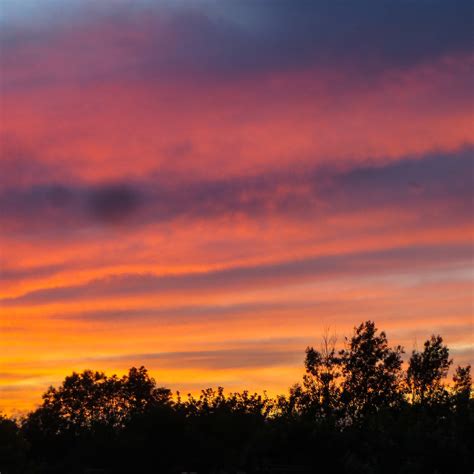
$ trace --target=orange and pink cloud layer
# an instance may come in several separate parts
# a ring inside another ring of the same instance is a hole
[[[316,343],[327,325],[343,335],[361,320],[374,319],[395,343],[403,343],[408,350],[434,332],[443,334],[459,364],[471,359],[472,325],[472,153],[474,149],[472,86],[473,62],[470,1],[414,1],[306,2],[297,6],[292,2],[107,2],[47,0],[41,4],[6,1],[0,22],[1,66],[0,281],[0,364],[1,408],[8,411],[28,409],[40,401],[40,392],[72,371],[88,368],[121,372],[133,364],[145,364],[162,384],[189,391],[211,385],[282,391],[300,377],[305,346]]]

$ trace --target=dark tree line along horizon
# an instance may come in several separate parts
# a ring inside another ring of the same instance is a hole
[[[158,386],[145,367],[132,368],[122,377],[89,370],[67,376],[60,387],[47,389],[40,407],[18,420],[0,416],[0,473],[5,474],[39,474],[96,472],[111,473],[173,473],[193,471],[198,473],[275,472],[395,473],[471,473],[474,467],[472,438],[474,415],[470,366],[456,367],[450,387],[445,383],[452,360],[441,336],[431,336],[420,351],[414,350],[409,358],[407,370],[403,370],[401,346],[390,347],[385,332],[378,331],[373,321],[366,321],[355,328],[342,350],[336,351],[334,337],[324,336],[320,349],[306,348],[305,371],[302,382],[291,387],[288,394],[273,398],[246,391],[225,394],[223,387],[202,390],[200,397],[174,395],[169,389]]]

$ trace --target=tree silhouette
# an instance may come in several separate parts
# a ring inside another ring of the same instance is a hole
[[[342,386],[343,392],[342,396],[348,408],[350,415],[357,418],[369,412],[395,406],[401,402],[402,398],[400,387],[402,361],[401,356],[404,350],[399,346],[389,349],[386,335],[383,331],[378,334],[374,322],[367,321],[355,328],[352,338],[348,342],[347,348],[340,351],[342,370],[344,377]]]
[[[453,376],[453,387],[452,394],[455,408],[459,410],[466,408],[468,404],[471,397],[472,383],[471,371],[471,367],[472,366],[468,365],[465,367],[458,366]]]
[[[25,466],[26,458],[26,454],[29,446],[23,437],[19,427],[15,421],[10,419],[1,413],[0,414],[0,469],[2,473],[18,473],[22,472]]]
[[[336,340],[335,336],[330,337],[327,331],[322,340],[320,351],[315,350],[312,346],[307,348],[305,362],[306,374],[303,379],[303,384],[304,390],[301,390],[302,405],[311,409],[312,412],[319,416],[328,416],[336,412],[340,406],[340,399],[341,391],[338,383],[341,375],[341,360],[337,355],[335,347]]]
[[[149,377],[147,370],[143,367],[130,369],[128,375],[119,378],[115,375],[109,377],[102,372],[86,370],[81,373],[74,373],[66,378],[59,388],[50,387],[43,397],[43,403],[40,409],[35,412],[33,417],[29,417],[26,421],[27,425],[36,423],[40,429],[54,425],[53,433],[76,432],[93,429],[101,425],[113,428],[122,427],[129,418],[135,413],[139,413],[156,404],[171,403],[171,390],[156,387],[155,381]]]
[[[440,335],[436,336],[432,335],[424,344],[423,352],[413,351],[409,361],[409,365],[406,378],[413,402],[423,405],[436,403],[446,398],[447,394],[443,380],[446,376],[452,362],[449,358],[449,349],[443,344],[443,340]]]
[[[405,380],[402,376],[401,346],[391,348],[383,331],[379,332],[371,320],[357,326],[342,351],[336,352],[335,340],[326,334],[319,349],[306,348],[304,382],[291,387],[289,395],[279,395],[274,399],[247,391],[227,393],[222,388],[202,390],[199,396],[173,397],[169,389],[159,387],[144,367],[132,368],[122,378],[88,370],[67,376],[58,388],[50,387],[44,395],[41,406],[26,416],[21,423],[0,416],[0,473],[5,474],[81,474],[88,472],[114,474],[159,472],[173,474],[181,472],[217,473],[314,472],[412,474],[472,472],[474,447],[472,437],[474,414],[470,366],[456,368],[451,388],[444,383],[451,362],[448,349],[439,335],[426,341],[423,352],[413,351]]]

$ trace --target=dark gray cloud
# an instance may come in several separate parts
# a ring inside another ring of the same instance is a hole
[[[328,60],[349,57],[364,61],[368,57],[387,65],[405,65],[455,51],[472,51],[472,21],[473,9],[472,2],[461,0],[446,2],[442,0],[360,0],[356,2],[348,0],[342,1],[318,0],[311,2],[299,2],[298,7],[290,0],[277,0],[276,2],[264,1],[261,7],[268,15],[277,17],[279,21],[271,21],[270,26],[275,32],[292,31],[284,38],[294,43],[293,50],[299,45],[306,45],[310,50],[314,48],[327,56]]]
[[[140,182],[100,183],[96,185],[66,184],[53,183],[13,188],[4,187],[0,195],[0,221],[5,231],[13,233],[50,232],[68,233],[88,226],[103,225],[117,225],[131,228],[152,223],[165,223],[177,218],[198,219],[211,219],[217,216],[241,214],[256,219],[275,214],[296,218],[323,218],[330,215],[352,211],[391,208],[429,209],[428,213],[420,214],[420,219],[428,219],[449,207],[448,220],[466,220],[472,210],[473,147],[467,147],[457,152],[429,154],[421,157],[408,158],[386,164],[370,164],[344,169],[328,166],[298,171],[290,169],[254,176],[205,181],[193,181],[189,178],[179,182],[170,182],[158,174]]]
[[[61,52],[66,46],[82,66],[81,58],[86,60],[87,68],[73,68],[75,81],[102,80],[111,76],[156,79],[179,76],[183,79],[215,76],[233,78],[245,75],[311,67],[315,68],[351,70],[352,74],[348,82],[356,80],[356,74],[365,78],[384,70],[404,68],[447,55],[463,55],[472,52],[473,38],[473,7],[471,0],[368,0],[348,1],[320,0],[296,2],[291,0],[229,1],[219,2],[181,2],[178,7],[160,3],[154,5],[147,2],[122,2],[100,8],[92,8],[88,1],[82,9],[75,4],[73,16],[64,9],[61,20],[41,21],[36,26],[40,31],[33,35],[35,24],[22,25],[13,21],[4,26],[0,39],[4,49],[3,64],[33,59],[27,54],[18,54],[18,50],[43,43],[46,51]],[[110,50],[109,58],[119,51],[120,59],[106,65],[95,58],[91,48],[84,48],[80,40],[64,42],[62,36],[71,32],[84,34],[87,41],[97,41],[97,46]],[[35,76],[24,76],[20,82],[16,76],[16,88],[22,82],[40,85],[64,76],[64,70],[59,69],[48,76],[47,71]],[[99,39],[87,34],[90,27],[104,32]]]
[[[111,185],[93,189],[88,196],[88,206],[91,213],[99,219],[106,222],[115,222],[125,220],[131,214],[135,212],[140,205],[140,194],[134,189],[126,185]]]
[[[355,203],[360,204],[360,198],[365,197],[367,203],[374,202],[375,205],[386,205],[398,202],[402,205],[410,205],[415,206],[425,200],[436,199],[456,199],[457,203],[463,207],[471,205],[471,195],[472,175],[474,168],[474,147],[467,147],[457,153],[432,153],[418,159],[404,159],[387,164],[360,166],[347,171],[335,176],[334,183],[336,188],[348,193],[351,197],[355,197]]]

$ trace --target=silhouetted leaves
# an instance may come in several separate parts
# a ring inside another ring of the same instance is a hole
[[[424,345],[423,352],[413,351],[405,376],[402,370],[402,347],[389,347],[386,334],[368,320],[354,329],[343,350],[337,351],[335,338],[325,336],[319,349],[307,348],[303,382],[292,387],[288,395],[272,398],[247,392],[226,393],[222,387],[202,390],[199,396],[173,397],[169,389],[159,387],[144,367],[132,368],[122,378],[88,370],[68,376],[58,388],[50,387],[44,395],[42,404],[19,423],[0,416],[0,470],[2,474],[82,474],[88,472],[107,474],[195,472],[199,473],[272,472],[312,473],[316,472],[409,474],[472,472],[474,447],[471,439],[474,417],[470,366],[456,368],[451,387],[446,386],[445,379],[451,362],[448,349],[440,336],[432,336]]]
[[[443,379],[447,374],[450,366],[452,362],[449,358],[449,350],[443,343],[442,336],[433,336],[425,342],[423,351],[421,352],[414,350],[410,359],[407,374],[407,383],[411,392],[413,403],[430,404],[441,401],[447,397],[447,394],[443,383]]]
[[[19,427],[15,421],[9,419],[0,413],[0,472],[7,474],[14,474],[22,472],[25,466],[28,449],[28,445],[21,432]]]
[[[340,410],[341,394],[340,384],[341,370],[342,365],[341,360],[337,355],[335,347],[336,339],[325,334],[321,347],[319,352],[312,347],[307,347],[306,354],[305,365],[307,374],[304,376],[303,381],[304,390],[301,391],[301,399],[300,404],[305,407],[306,412],[312,412],[317,416],[324,416],[328,417],[334,414]],[[295,389],[294,394],[297,393]]]
[[[344,376],[344,380],[342,384],[344,402],[347,406],[351,416],[358,417],[364,416],[369,412],[377,411],[381,409],[397,406],[402,401],[402,395],[400,387],[402,361],[401,356],[404,350],[399,346],[392,348],[388,347],[387,337],[383,331],[378,334],[374,322],[368,321],[355,328],[354,334],[348,342],[348,347],[340,352],[342,369]]]

